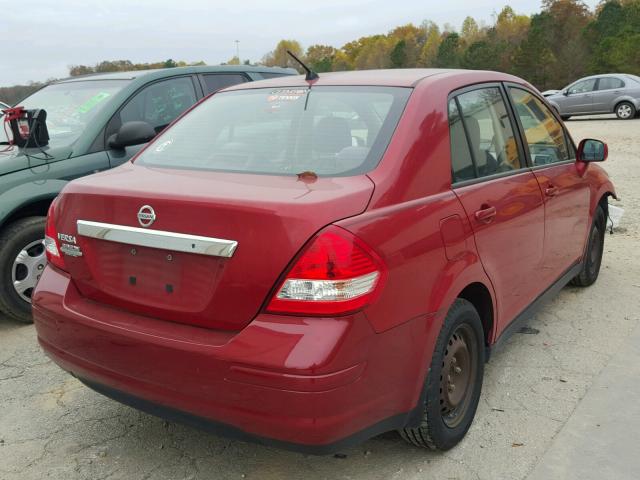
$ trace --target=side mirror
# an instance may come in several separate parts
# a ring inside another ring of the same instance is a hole
[[[608,148],[607,144],[601,141],[593,139],[583,139],[579,145],[577,155],[577,160],[583,162],[601,162],[606,160],[608,156]]]
[[[570,90],[566,89],[562,91],[562,93],[564,96],[568,96],[569,95],[569,91]]]
[[[109,148],[116,149],[123,149],[128,146],[140,145],[148,142],[156,136],[156,132],[152,126],[146,122],[142,121],[131,121],[123,124],[116,134],[111,135],[108,139],[107,144]]]

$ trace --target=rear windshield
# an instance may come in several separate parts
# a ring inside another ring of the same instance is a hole
[[[268,174],[295,174],[309,171],[324,176],[341,176],[361,174],[376,166],[388,144],[410,94],[411,89],[394,87],[315,87],[311,88],[270,88],[221,92],[196,108],[164,133],[135,161],[139,164],[162,167]]]

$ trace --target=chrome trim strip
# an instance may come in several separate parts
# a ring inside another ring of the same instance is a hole
[[[160,249],[190,253],[228,258],[232,257],[238,245],[238,241],[192,235],[172,232],[146,229],[134,227],[82,220],[77,220],[77,226],[78,234],[87,237],[108,241]]]

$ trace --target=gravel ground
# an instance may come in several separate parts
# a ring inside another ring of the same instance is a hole
[[[485,385],[476,419],[467,437],[459,446],[444,454],[424,451],[408,446],[394,433],[385,434],[334,457],[313,457],[220,438],[143,414],[94,393],[51,363],[38,348],[34,328],[0,318],[0,479],[221,479],[342,478],[391,479],[441,478],[446,479],[525,479],[559,432],[594,381],[640,321],[640,252],[638,248],[640,205],[639,172],[640,120],[624,121],[602,118],[572,120],[567,123],[575,138],[601,138],[610,144],[610,160],[605,164],[623,200],[616,204],[626,209],[620,232],[606,238],[604,263],[598,283],[589,289],[567,287],[528,324],[534,333],[516,335],[493,356],[486,369]]]

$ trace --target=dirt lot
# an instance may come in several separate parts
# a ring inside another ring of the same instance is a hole
[[[423,451],[406,445],[395,433],[386,434],[333,458],[308,456],[220,438],[137,412],[92,392],[51,363],[38,348],[33,326],[22,326],[0,318],[0,479],[206,479],[259,479],[306,478],[348,479],[429,478],[458,479],[522,479],[528,475],[608,362],[640,322],[640,120],[622,121],[601,118],[573,120],[567,123],[575,138],[602,138],[610,145],[610,160],[605,164],[616,185],[626,212],[620,232],[606,238],[604,265],[598,283],[587,290],[568,287],[529,323],[533,333],[515,335],[502,350],[498,351],[487,366],[485,383],[477,417],[466,439],[456,448],[444,454]]]

